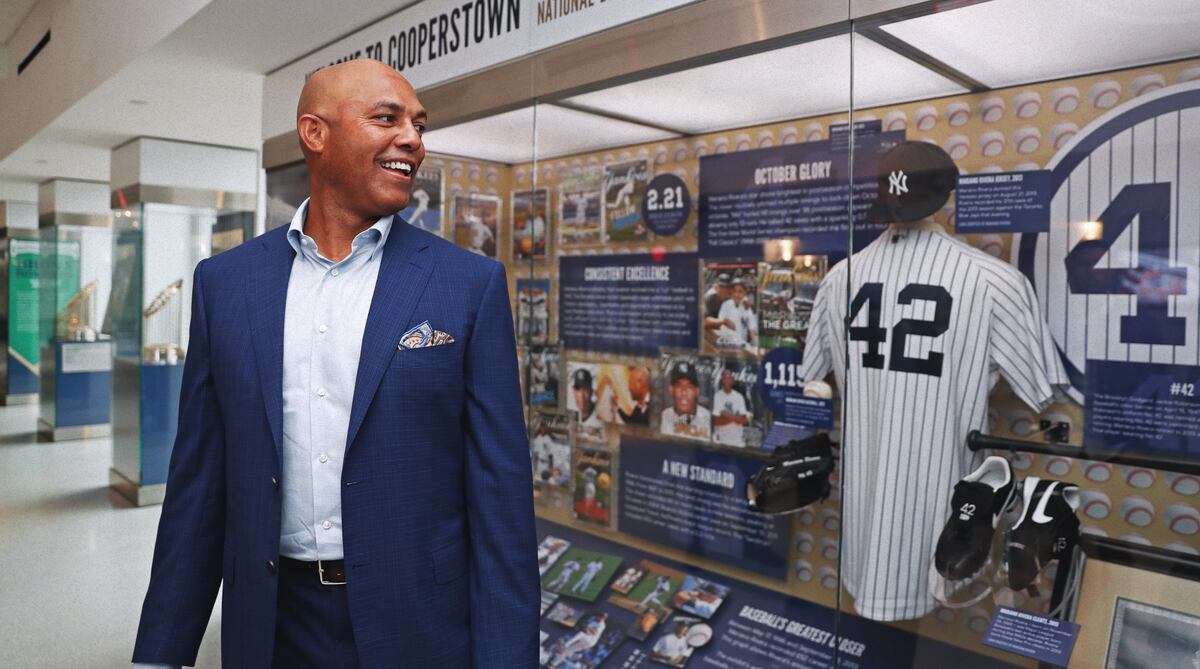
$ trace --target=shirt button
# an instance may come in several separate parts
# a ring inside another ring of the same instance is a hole
[[[324,397],[326,396],[327,392],[325,388],[321,387],[322,388],[318,388],[317,393],[319,396]]]
[[[337,276],[339,275],[339,270],[337,269],[332,269],[331,272],[332,276],[336,277]]]
[[[275,477],[271,477],[271,481],[272,485],[275,489],[279,487],[278,479]]]
[[[327,530],[331,529],[332,525],[332,522],[328,520],[325,520],[322,524],[323,529]]]
[[[275,562],[272,560],[266,560],[266,566],[269,572],[273,574],[276,573],[277,570]]]
[[[322,463],[326,463],[329,459],[327,454],[325,453],[321,453],[319,457],[319,461]]]
[[[324,333],[327,332],[328,328],[326,325],[322,324],[323,325],[320,325],[318,329],[320,333]]]

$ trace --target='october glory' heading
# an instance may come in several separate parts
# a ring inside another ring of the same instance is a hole
[[[754,185],[761,185],[789,184],[831,178],[833,161],[829,160],[811,162],[764,167],[757,168],[754,172]]]

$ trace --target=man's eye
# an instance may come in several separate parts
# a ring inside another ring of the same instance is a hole
[[[377,115],[376,119],[391,123],[395,121],[395,116],[389,114]]]
[[[426,124],[419,123],[414,125],[418,133],[423,135],[426,131]]]

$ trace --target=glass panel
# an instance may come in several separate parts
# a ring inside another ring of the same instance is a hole
[[[817,294],[837,358],[827,367],[844,402],[841,571],[846,630],[865,619],[883,622],[903,644],[888,666],[1193,666],[1200,661],[1200,510],[1200,437],[1195,387],[1200,370],[1197,288],[1200,200],[1195,196],[1200,150],[1200,10],[1183,1],[1058,3],[995,0],[902,13],[857,24],[854,33],[855,173],[865,178],[856,203],[853,261]]]

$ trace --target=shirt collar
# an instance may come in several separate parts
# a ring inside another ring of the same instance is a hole
[[[355,239],[355,244],[371,244],[370,260],[378,259],[384,248],[391,231],[394,217],[390,215],[383,216],[370,228],[360,233]],[[303,243],[305,239],[312,240],[304,232],[309,199],[307,197],[298,208],[291,221],[287,235],[288,242],[298,255],[311,255],[315,260],[318,256],[315,242],[311,248],[305,248]],[[350,255],[354,255],[353,249]]]

